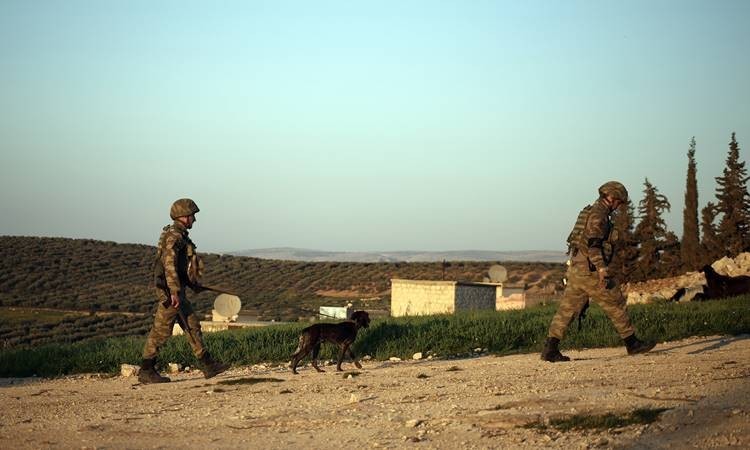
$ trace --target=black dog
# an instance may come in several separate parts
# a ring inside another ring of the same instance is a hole
[[[292,356],[292,360],[290,366],[294,374],[297,374],[296,368],[300,360],[312,351],[312,365],[319,372],[325,372],[317,366],[317,358],[322,343],[327,341],[338,345],[341,350],[338,360],[337,367],[337,371],[341,371],[341,365],[345,354],[348,350],[349,355],[357,368],[363,368],[356,358],[350,347],[355,340],[359,329],[369,327],[370,319],[368,313],[364,311],[354,311],[351,316],[351,320],[334,324],[328,323],[315,324],[304,329],[299,339],[299,344],[297,349]]]
[[[732,277],[721,275],[714,270],[711,265],[706,265],[702,270],[705,275],[707,283],[702,298],[705,299],[715,299],[729,297],[743,294],[750,293],[750,277],[746,276],[740,276]]]

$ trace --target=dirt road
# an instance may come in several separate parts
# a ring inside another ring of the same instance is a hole
[[[234,369],[208,381],[197,372],[176,374],[170,384],[140,386],[134,378],[87,375],[50,380],[30,379],[0,379],[0,448],[341,448],[345,447],[502,448],[750,448],[750,336],[698,338],[659,344],[651,354],[629,358],[621,348],[567,352],[573,362],[553,364],[543,362],[534,354],[500,357],[488,356],[457,360],[428,360],[393,362],[368,361],[360,371],[345,363],[346,372],[338,374],[332,366],[322,375],[305,366],[296,377],[285,368],[258,366]],[[633,424],[618,428],[558,431],[555,419],[610,414],[622,418],[640,407],[661,415],[651,424]]]

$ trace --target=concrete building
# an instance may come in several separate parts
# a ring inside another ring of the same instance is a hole
[[[451,314],[457,311],[486,309],[495,310],[499,291],[502,296],[502,283],[486,283],[470,282],[391,279],[391,316],[395,317],[406,316],[440,314]]]

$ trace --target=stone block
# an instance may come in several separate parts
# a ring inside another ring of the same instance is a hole
[[[135,365],[127,364],[121,364],[121,376],[126,377],[131,377],[137,375],[140,369],[140,367]]]

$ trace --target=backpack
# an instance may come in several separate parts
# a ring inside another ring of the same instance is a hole
[[[567,239],[567,246],[568,244],[567,254],[573,256],[574,254],[582,243],[583,236],[583,232],[587,223],[592,205],[586,205],[579,213],[574,226]]]

